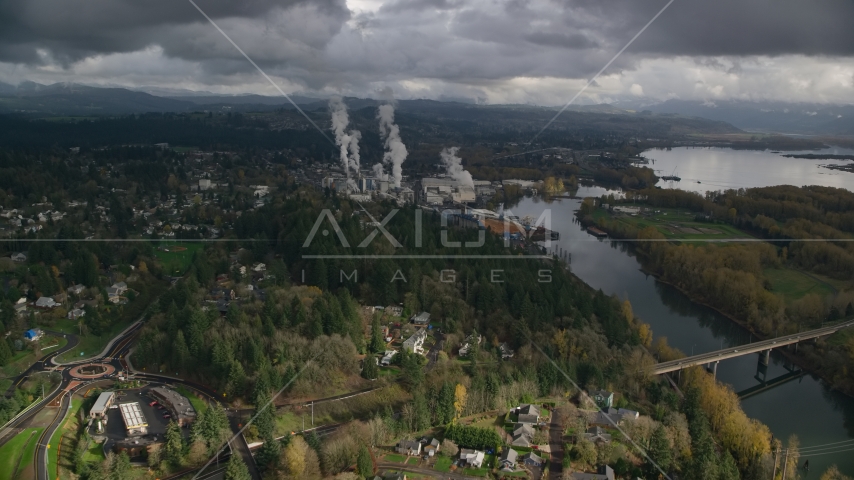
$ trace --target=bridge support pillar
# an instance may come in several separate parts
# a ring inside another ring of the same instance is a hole
[[[771,349],[760,352],[760,363],[765,366],[767,367],[769,364],[770,359],[770,355]]]
[[[708,372],[710,372],[716,379],[716,374],[717,368],[719,361],[715,361],[710,363],[706,366]]]

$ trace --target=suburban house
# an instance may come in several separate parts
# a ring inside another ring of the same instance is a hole
[[[533,445],[534,429],[531,424],[523,423],[516,423],[513,428],[511,446],[530,447]]]
[[[400,306],[394,305],[390,305],[392,306],[387,306],[384,310],[388,313],[393,316],[401,316],[403,312],[403,308]]]
[[[613,399],[614,395],[613,392],[602,390],[594,390],[589,392],[589,395],[598,406],[603,409],[609,408],[613,406]]]
[[[107,300],[111,303],[118,304],[121,300],[120,294],[115,287],[107,287],[106,292],[108,297]]]
[[[525,447],[531,447],[533,444],[533,435],[525,433],[521,433],[516,435],[513,435],[511,443],[512,446]]]
[[[499,345],[499,349],[501,354],[502,359],[508,359],[513,357],[514,356],[514,352],[513,351],[506,343],[503,343]]]
[[[540,420],[540,414],[539,409],[535,406],[530,404],[526,404],[516,408],[516,412],[518,416],[518,423],[527,424],[537,424]]]
[[[531,424],[516,423],[514,426],[513,435],[514,436],[525,434],[531,437],[534,435],[534,430]]]
[[[123,281],[113,284],[112,286],[118,293],[118,295],[122,295],[126,292],[128,288],[127,284]]]
[[[474,345],[478,345],[482,342],[482,337],[478,334],[476,340],[474,334],[468,336],[459,350],[459,356],[467,356],[471,350]]]
[[[411,318],[411,322],[416,325],[425,326],[429,324],[430,314],[426,312],[422,312],[417,315],[413,315]]]
[[[383,366],[387,366],[391,364],[392,359],[397,352],[396,350],[388,350],[386,351],[385,351],[384,355],[380,361],[380,365]]]
[[[529,452],[521,457],[521,460],[523,464],[534,467],[541,467],[545,463],[544,459],[540,457],[533,452]]]
[[[36,328],[35,329],[31,329],[25,332],[24,334],[24,338],[30,341],[36,341],[42,337],[44,332],[40,329]]]
[[[52,298],[50,297],[40,297],[35,303],[36,308],[54,308],[60,305]]]
[[[593,426],[586,431],[581,437],[596,444],[605,444],[610,443],[611,439],[611,434],[606,433],[600,426]]]
[[[516,467],[518,456],[518,452],[511,448],[507,448],[502,454],[499,461],[499,469],[506,471],[513,471]]]
[[[68,312],[67,317],[68,319],[75,320],[81,317],[85,316],[85,310],[79,308],[75,308]]]
[[[598,467],[597,473],[592,473],[574,472],[570,474],[573,480],[615,480],[615,475],[613,470],[610,466],[605,465]]]
[[[403,348],[411,353],[423,353],[423,344],[427,336],[427,330],[421,329],[416,332],[413,335],[403,342]]]
[[[423,452],[429,456],[433,456],[439,451],[440,447],[440,443],[438,439],[434,438],[428,442],[426,438],[421,442],[424,443]]]
[[[483,462],[485,458],[485,452],[471,449],[464,448],[460,450],[460,459],[464,461],[467,464],[465,465],[477,468],[481,468]]]
[[[10,256],[13,261],[21,263],[26,262],[27,258],[27,255],[19,252],[20,253],[14,253]]]
[[[85,289],[86,288],[85,286],[81,284],[77,284],[72,286],[68,288],[68,293],[79,296]]]
[[[639,418],[639,413],[635,411],[624,409],[607,408],[595,413],[589,421],[589,425],[597,426],[612,427],[612,426],[621,424],[624,420],[629,419],[633,420]]]
[[[422,445],[419,441],[413,440],[401,440],[398,444],[395,450],[399,453],[404,454],[410,456],[417,456],[421,454]]]

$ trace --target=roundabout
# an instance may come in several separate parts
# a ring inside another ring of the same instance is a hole
[[[92,363],[74,367],[69,370],[69,375],[74,378],[81,379],[95,379],[104,377],[114,373],[116,369],[110,364]]]

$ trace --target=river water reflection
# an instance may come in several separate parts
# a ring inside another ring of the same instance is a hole
[[[593,288],[631,300],[634,314],[651,325],[656,338],[666,336],[670,344],[689,354],[707,352],[726,347],[746,344],[756,339],[738,325],[711,309],[694,303],[676,289],[660,282],[641,271],[641,265],[629,244],[596,239],[581,228],[574,216],[582,201],[575,199],[561,199],[549,202],[536,198],[525,198],[509,210],[520,218],[530,214],[537,219],[544,210],[551,209],[552,228],[560,233],[561,240],[552,243],[570,253],[572,272]],[[831,390],[817,377],[806,375],[743,400],[742,405],[748,415],[768,425],[775,436],[785,440],[791,434],[797,434],[803,448],[854,439],[854,400]],[[758,355],[749,355],[720,362],[716,377],[739,392],[761,383],[753,377],[757,373]],[[816,451],[822,455],[809,456],[811,470],[807,477],[817,478],[829,465],[836,464],[845,474],[854,475],[854,451],[839,452],[832,449]],[[766,374],[768,380],[787,373],[782,355],[772,354],[772,361]],[[599,196],[605,193],[618,193],[599,187],[580,187],[578,197]]]

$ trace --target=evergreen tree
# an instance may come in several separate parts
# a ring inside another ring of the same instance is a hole
[[[184,441],[182,435],[181,428],[175,421],[170,421],[167,427],[165,435],[165,458],[174,465],[179,465],[184,452]]]
[[[385,344],[384,340],[382,336],[382,331],[379,320],[378,316],[375,315],[372,321],[371,336],[370,344],[369,348],[370,352],[374,353],[378,353],[383,352],[385,348]]]
[[[372,380],[377,378],[379,374],[375,356],[369,354],[364,358],[362,371],[361,376],[366,379]]]
[[[665,427],[659,424],[652,434],[648,451],[649,456],[658,468],[648,461],[645,469],[647,473],[647,478],[658,478],[660,474],[659,468],[665,472],[669,471],[672,461],[672,454]]]
[[[225,480],[251,480],[251,476],[249,472],[248,468],[241,458],[239,454],[233,454],[228,462],[224,476]]]
[[[374,472],[372,459],[367,447],[363,443],[360,447],[357,458],[356,468],[356,472],[364,478],[370,478]]]

